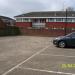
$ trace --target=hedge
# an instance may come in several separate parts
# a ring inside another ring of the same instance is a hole
[[[18,27],[14,26],[10,27],[12,26],[9,26],[5,28],[1,28],[0,31],[0,36],[6,36],[19,35],[20,33],[20,31]]]

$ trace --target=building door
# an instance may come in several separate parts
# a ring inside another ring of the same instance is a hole
[[[46,19],[33,19],[32,23],[32,27],[39,28],[44,28],[46,23]]]

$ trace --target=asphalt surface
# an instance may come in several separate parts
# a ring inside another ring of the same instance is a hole
[[[53,37],[41,37],[25,36],[17,36],[15,37],[0,37],[0,75],[75,75],[75,48],[59,48],[55,47],[52,43]],[[64,66],[65,65],[67,66]]]

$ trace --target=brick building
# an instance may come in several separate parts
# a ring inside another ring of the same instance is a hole
[[[11,18],[4,16],[0,16],[1,20],[8,26],[14,26],[15,24],[15,20]]]
[[[19,30],[18,27],[15,26],[15,20],[11,18],[4,16],[0,16],[0,36],[6,36],[10,35],[8,36],[13,35],[18,35],[19,34]]]
[[[0,18],[0,29],[4,29],[6,26],[6,25]]]
[[[24,14],[23,14],[16,16],[15,15],[16,21],[16,27],[17,25],[20,29],[22,34],[33,35],[40,35],[55,36],[64,35],[65,34],[65,30],[66,28],[66,33],[72,32],[75,31],[75,11],[67,11],[67,14],[66,11],[49,11],[47,12],[32,12]]]

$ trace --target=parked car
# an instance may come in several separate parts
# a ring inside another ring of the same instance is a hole
[[[53,40],[53,44],[61,48],[63,48],[67,46],[75,46],[75,32],[73,32],[67,35],[58,37]]]

